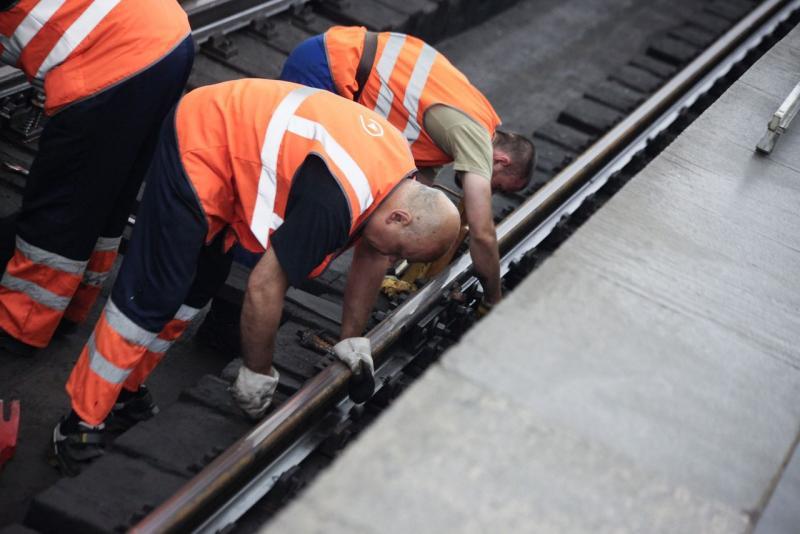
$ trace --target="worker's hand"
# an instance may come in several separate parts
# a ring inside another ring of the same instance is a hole
[[[362,377],[362,372],[372,376],[374,373],[374,366],[371,354],[371,347],[370,340],[365,337],[353,337],[342,340],[333,347],[334,355],[349,367],[353,374],[357,379]]]
[[[373,394],[375,385],[374,380],[374,366],[371,354],[371,347],[370,340],[365,337],[351,337],[341,341],[333,347],[333,351],[337,358],[350,368],[352,375],[349,386],[349,395],[352,401],[359,403],[366,402]]]
[[[242,410],[250,417],[254,419],[260,419],[266,412],[270,405],[279,380],[279,374],[276,369],[271,368],[271,375],[266,375],[254,372],[242,364],[236,380],[231,388],[232,395]]]

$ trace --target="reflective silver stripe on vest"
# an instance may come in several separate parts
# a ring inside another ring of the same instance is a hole
[[[419,108],[419,103],[437,54],[436,50],[425,43],[415,64],[408,84],[406,88],[403,105],[408,115],[408,121],[403,133],[410,144],[417,140],[419,136],[421,128],[417,120],[417,116]]]
[[[104,272],[89,271],[85,271],[83,276],[82,283],[86,285],[101,288],[105,282],[108,278],[110,274],[108,271]]]
[[[109,299],[104,310],[105,316],[108,323],[118,334],[131,343],[139,346],[146,347],[156,338],[157,334],[149,331],[139,326],[124,315],[118,308],[111,299]]]
[[[197,308],[191,307],[187,305],[182,305],[179,309],[175,315],[174,319],[182,321],[191,321],[201,310]]]
[[[2,58],[5,63],[16,66],[20,59],[23,50],[60,7],[64,4],[65,0],[40,0],[27,15],[17,27],[14,32],[10,37],[0,36],[0,42],[2,42],[4,48]]]
[[[282,222],[273,216],[275,197],[277,186],[277,162],[279,150],[289,122],[297,109],[305,99],[320,90],[307,87],[301,87],[287,94],[276,108],[270,119],[265,135],[261,152],[261,172],[258,184],[258,193],[250,226],[256,239],[266,248],[269,235],[269,229],[276,229]]]
[[[402,34],[391,33],[389,36],[378,60],[376,68],[380,82],[380,88],[375,105],[374,110],[385,118],[389,115],[394,97],[393,93],[389,87],[389,82],[400,52],[405,42],[406,36]]]
[[[148,351],[155,353],[166,353],[174,342],[172,341],[166,340],[159,338],[154,339],[148,347]]]
[[[34,301],[53,310],[61,312],[66,309],[71,299],[67,297],[60,296],[32,282],[5,273],[0,280],[0,285],[8,289],[22,293],[26,295]]]
[[[368,179],[357,163],[326,129],[323,125],[302,117],[295,116],[291,118],[288,127],[289,131],[299,136],[319,142],[324,148],[326,154],[332,159],[334,164],[344,173],[345,177],[356,193],[362,213],[373,203],[372,191]]]
[[[95,252],[107,252],[116,251],[120,245],[122,237],[121,236],[117,237],[99,237],[94,249]]]
[[[64,33],[41,64],[35,77],[42,81],[48,71],[66,60],[88,35],[121,0],[95,0],[89,6],[73,23]]]
[[[81,275],[84,271],[87,264],[88,260],[83,261],[73,260],[48,251],[33,245],[20,238],[22,237],[16,236],[16,248],[27,258],[36,264],[43,265],[62,272],[75,275]]]
[[[114,364],[99,351],[96,346],[96,342],[94,332],[87,342],[87,348],[89,356],[89,366],[92,371],[106,381],[113,384],[120,384],[124,382],[132,371],[131,369],[123,369]]]

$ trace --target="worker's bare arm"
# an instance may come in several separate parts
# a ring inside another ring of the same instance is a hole
[[[246,367],[257,373],[269,374],[272,363],[275,338],[281,316],[284,298],[288,285],[287,278],[273,250],[270,247],[252,271],[247,285],[241,317],[241,339],[243,360]]]
[[[491,185],[489,180],[477,174],[465,172],[462,178],[466,216],[469,225],[470,239],[470,252],[475,266],[475,270],[483,286],[487,303],[494,304],[502,298],[500,278],[499,256],[495,228],[493,220],[491,197]]]
[[[341,335],[342,339],[361,336],[373,307],[384,276],[390,264],[389,258],[380,254],[363,239],[356,247],[348,278],[344,297]]]

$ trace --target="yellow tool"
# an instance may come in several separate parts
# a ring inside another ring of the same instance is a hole
[[[415,284],[399,279],[395,276],[386,276],[383,280],[381,287],[381,291],[388,297],[393,297],[403,293],[409,293],[415,291],[417,288]]]

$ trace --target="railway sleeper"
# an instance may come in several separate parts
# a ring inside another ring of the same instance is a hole
[[[610,107],[585,98],[580,98],[569,105],[565,111],[562,111],[558,118],[558,122],[581,131],[591,136],[599,136],[609,130],[623,118],[624,114]]]
[[[629,64],[647,71],[656,76],[666,79],[671,78],[677,71],[679,67],[673,64],[648,55],[640,55],[633,59]],[[696,49],[699,50],[700,46]]]
[[[618,111],[625,113],[629,113],[641,104],[646,98],[645,94],[622,85],[612,80],[605,80],[585,93],[584,96],[588,99],[605,105]]]
[[[647,54],[660,61],[673,65],[677,68],[686,64],[700,53],[700,48],[667,35],[652,43],[648,49]]]

